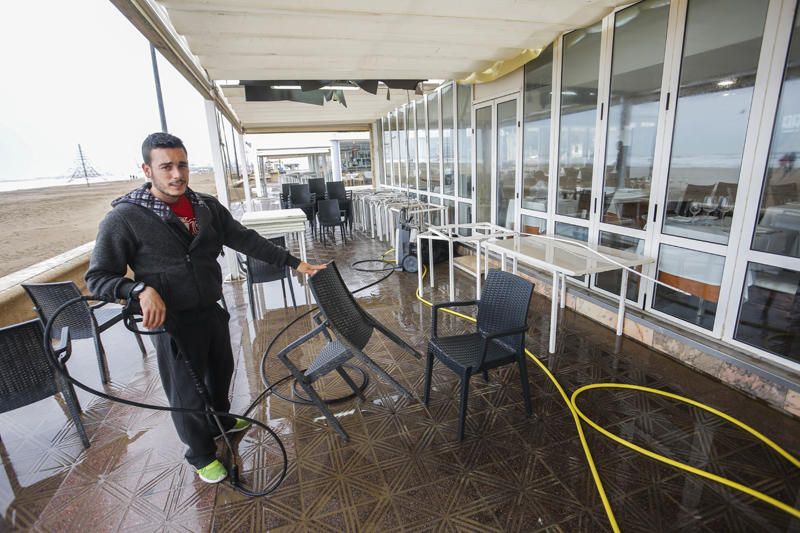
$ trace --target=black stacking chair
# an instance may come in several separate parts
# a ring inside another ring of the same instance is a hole
[[[321,231],[323,246],[325,243],[326,228],[333,228],[333,237],[335,243],[335,229],[338,225],[345,245],[347,241],[344,228],[345,224],[339,205],[338,200],[322,200],[318,202],[318,207],[317,218]]]
[[[109,380],[109,375],[105,351],[101,339],[100,334],[122,320],[122,306],[115,304],[108,304],[104,302],[90,305],[86,302],[78,302],[65,309],[57,318],[53,328],[54,332],[59,332],[67,325],[70,329],[70,335],[72,339],[93,339],[102,383],[106,384]],[[79,289],[72,281],[63,282],[26,284],[22,285],[33,302],[36,310],[43,323],[47,322],[54,312],[65,302],[81,295]],[[133,333],[144,357],[147,353],[143,341],[138,333]]]
[[[246,275],[249,300],[251,311],[254,319],[255,317],[255,303],[253,285],[260,283],[276,281],[280,281],[283,293],[284,307],[287,307],[286,292],[284,281],[288,282],[290,293],[294,308],[296,309],[296,301],[291,278],[288,266],[279,267],[270,263],[248,256],[237,254],[237,257],[240,267]],[[273,244],[286,248],[285,237],[277,237],[269,239]]]
[[[327,199],[335,199],[339,201],[340,208],[346,217],[346,220],[352,236],[352,227],[353,223],[352,216],[352,191],[346,191],[343,182],[326,182],[327,192]]]
[[[303,210],[306,215],[307,219],[310,223],[312,228],[312,235],[316,236],[315,229],[315,197],[310,191],[308,184],[291,184],[290,186],[291,194],[290,192],[289,204],[291,208],[299,208]]]
[[[463,440],[469,389],[469,382],[472,375],[481,372],[488,378],[487,370],[517,362],[527,416],[532,415],[524,349],[528,310],[533,289],[533,284],[513,274],[496,270],[490,270],[479,301],[451,302],[434,305],[432,309],[432,337],[429,342],[424,387],[424,403],[428,405],[434,356],[461,378],[461,398],[458,431],[459,440]],[[437,328],[438,309],[477,304],[478,311],[476,333],[439,338]]]
[[[309,283],[320,310],[317,320],[319,325],[310,332],[295,341],[282,350],[277,356],[289,370],[313,403],[318,407],[330,424],[338,433],[345,442],[350,438],[312,386],[315,381],[332,371],[336,371],[354,392],[363,400],[363,395],[341,367],[348,360],[354,357],[362,362],[401,394],[407,397],[411,397],[410,393],[362,351],[376,329],[406,351],[421,359],[420,354],[400,338],[382,325],[361,308],[346,286],[334,262],[330,262],[326,269],[319,271],[309,279]],[[305,371],[298,369],[288,358],[288,353],[300,346],[320,333],[324,334],[330,342],[323,348],[317,357]],[[330,337],[329,330],[335,334],[335,341]]]
[[[290,184],[284,183],[281,186],[280,201],[281,209],[289,209],[289,202],[291,194]]]
[[[0,329],[0,413],[19,408],[60,393],[62,394],[70,416],[75,424],[84,447],[88,448],[90,444],[80,417],[81,407],[72,385],[52,367],[43,346],[43,328],[40,320],[36,319],[6,327]],[[61,331],[59,345],[55,348],[56,354],[61,362],[65,363],[71,352],[69,327]]]
[[[326,199],[326,191],[325,182],[324,178],[310,178],[308,181],[309,188],[311,193],[314,194],[317,202]]]

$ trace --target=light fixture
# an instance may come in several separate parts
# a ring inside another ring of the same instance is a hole
[[[732,86],[736,83],[737,79],[725,79],[718,82],[717,81],[717,86],[722,87],[728,87]]]
[[[359,87],[349,86],[340,86],[337,85],[333,86],[324,86],[319,89],[322,90],[345,90],[354,91],[359,90]],[[270,89],[281,90],[301,90],[301,85],[273,85]]]

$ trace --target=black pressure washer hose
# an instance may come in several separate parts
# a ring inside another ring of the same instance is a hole
[[[279,337],[302,318],[318,309],[314,307],[295,318],[277,333],[262,356],[261,367],[262,380],[266,387],[252,403],[242,415],[216,411],[211,407],[208,392],[188,359],[184,359],[197,391],[205,403],[204,410],[153,405],[121,398],[90,387],[69,375],[64,366],[67,359],[59,359],[51,339],[51,333],[56,319],[66,308],[79,302],[102,301],[115,304],[116,300],[91,295],[87,296],[82,295],[68,300],[58,307],[45,324],[43,336],[44,349],[52,366],[68,381],[75,386],[100,398],[130,406],[153,410],[207,415],[212,417],[220,430],[231,462],[228,481],[235,490],[249,497],[265,496],[277,490],[285,478],[288,470],[288,456],[284,445],[278,435],[268,426],[256,419],[247,416],[270,391],[284,400],[300,403],[282,396],[273,389],[293,376],[287,375],[271,385],[265,373],[266,360],[271,349]],[[282,454],[282,466],[280,474],[262,490],[258,491],[249,489],[242,484],[239,478],[238,466],[232,444],[220,421],[220,417],[229,418],[240,418],[268,432],[276,442]],[[123,322],[126,328],[133,332],[145,335],[163,334],[164,329],[152,330],[139,329],[137,325],[141,322],[132,309],[132,300],[128,300],[123,307]],[[356,265],[368,262],[388,262],[381,259],[355,261],[352,265],[355,270],[366,272],[388,272],[385,276],[352,292],[353,295],[385,281],[395,271],[395,267],[376,270],[356,268]],[[363,379],[361,390],[367,386],[367,376],[362,370]],[[343,401],[351,396],[327,400],[328,403]]]

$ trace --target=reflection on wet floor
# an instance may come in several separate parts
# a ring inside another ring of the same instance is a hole
[[[84,450],[60,400],[52,399],[0,415],[0,530],[56,531],[253,530],[366,531],[474,530],[479,531],[600,531],[610,529],[569,413],[549,379],[530,361],[528,370],[535,417],[526,418],[514,365],[491,372],[489,382],[473,379],[465,440],[457,442],[458,380],[452,372],[434,370],[430,406],[401,396],[370,373],[364,401],[350,400],[331,407],[352,440],[343,443],[314,406],[292,404],[270,395],[254,412],[282,437],[291,461],[286,480],[272,496],[249,500],[226,485],[212,486],[201,483],[183,459],[183,449],[167,413],[147,411],[100,400],[78,391],[92,448]],[[713,415],[671,400],[634,391],[599,390],[586,393],[578,402],[587,415],[615,433],[656,452],[741,482],[794,506],[800,505],[800,470],[748,434]],[[565,309],[556,354],[547,355],[549,301],[534,295],[527,345],[555,374],[568,393],[595,381],[633,383],[675,392],[712,405],[757,428],[792,453],[800,451],[800,423],[627,339],[616,350],[614,333]],[[749,496],[647,459],[586,428],[587,438],[622,531],[792,531],[800,527],[790,516]],[[232,394],[233,410],[240,413],[264,387],[260,378],[261,357],[277,331],[297,315],[283,308],[280,286],[270,283],[255,322],[250,316],[244,282],[225,286],[237,363]],[[398,273],[358,297],[366,310],[424,354],[430,328],[430,310],[415,299],[416,274]],[[165,404],[153,351],[143,360],[132,337],[119,324],[104,335],[112,379],[108,392],[140,401]],[[358,234],[348,246],[312,244],[309,255],[313,261],[335,260],[351,290],[382,276],[352,270],[353,260],[378,257],[388,247]],[[262,487],[280,471],[281,457],[275,444],[263,432],[251,431],[237,440],[244,478]],[[421,396],[424,364],[375,334],[365,351],[415,395]],[[92,345],[77,340],[69,368],[72,375],[100,388]],[[275,343],[271,355],[313,327],[309,316],[298,321]],[[327,377],[316,384],[323,397],[337,397],[347,389],[337,378]],[[319,340],[306,344],[291,355],[300,367],[308,364],[322,345]],[[456,300],[473,298],[474,282],[457,272]],[[439,327],[454,334],[467,331],[472,325],[444,315]],[[273,382],[289,373],[274,357],[267,358],[267,371]],[[446,277],[440,271],[439,287],[426,295],[435,302],[447,300]],[[304,287],[295,279],[300,314]],[[285,383],[278,392],[291,398],[291,383]]]

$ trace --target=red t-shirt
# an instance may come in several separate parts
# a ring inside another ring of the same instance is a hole
[[[183,194],[178,201],[168,205],[175,215],[181,220],[192,235],[197,235],[199,232],[193,207],[189,199]]]

